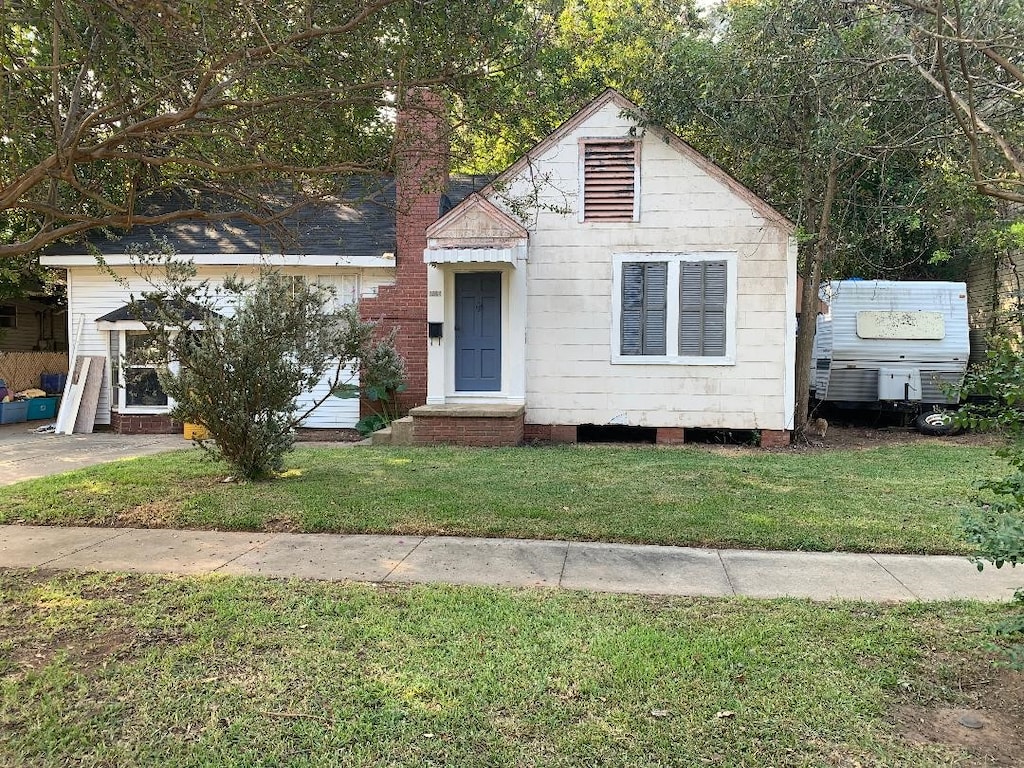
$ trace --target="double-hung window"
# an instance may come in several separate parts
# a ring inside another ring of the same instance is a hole
[[[0,305],[0,328],[17,328],[17,316],[18,318],[17,308],[15,305]]]
[[[736,290],[736,256],[732,253],[706,253],[650,254],[618,254],[614,259],[612,363],[652,363],[721,365],[734,363],[735,294]]]

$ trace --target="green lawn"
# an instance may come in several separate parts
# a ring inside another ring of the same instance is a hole
[[[324,448],[300,447],[290,456],[287,476],[269,483],[239,484],[220,482],[227,471],[192,450],[100,466],[0,489],[0,523],[24,523],[188,527],[242,530],[275,530],[500,536],[788,549],[942,553],[966,551],[958,538],[959,510],[971,495],[974,480],[999,473],[1002,467],[990,448],[932,443],[868,450],[809,453],[745,451],[718,453],[698,448],[669,449],[591,446],[497,449],[424,448],[420,449]]]
[[[646,765],[935,766],[952,764],[952,752],[907,744],[894,732],[892,709],[897,704],[956,702],[962,674],[986,675],[984,626],[1001,609],[973,604],[876,606],[867,604],[658,598],[444,587],[395,588],[248,579],[0,572],[0,764],[42,766],[228,765],[419,766]]]

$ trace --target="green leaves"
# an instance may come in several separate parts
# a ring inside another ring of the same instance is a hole
[[[514,109],[508,100],[491,101],[488,85],[500,72],[516,70],[532,57],[539,43],[527,21],[533,8],[524,2],[450,0],[446,3],[344,0],[322,3],[240,3],[223,0],[153,0],[147,3],[39,0],[0,5],[0,90],[3,94],[0,131],[0,256],[31,253],[50,243],[102,226],[121,228],[160,223],[198,203],[205,212],[239,212],[264,220],[302,196],[332,193],[338,177],[389,172],[395,96],[418,84],[452,91],[459,103],[473,101],[475,115]],[[170,189],[182,192],[177,210],[156,214],[148,206],[148,193]]]
[[[150,251],[136,254],[136,266],[154,288],[143,295],[147,314],[138,313],[155,343],[133,354],[147,354],[147,362],[160,366],[160,383],[174,404],[170,414],[178,421],[200,423],[213,435],[207,450],[228,462],[238,478],[265,479],[282,468],[284,455],[293,447],[296,427],[330,397],[359,397],[359,372],[377,394],[404,386],[405,363],[393,347],[393,335],[375,341],[375,324],[361,320],[356,305],[348,305],[335,315],[328,312],[335,298],[331,289],[265,268],[253,280],[229,275],[219,285],[197,280],[193,263],[178,259],[166,243]],[[327,393],[300,408],[296,399],[327,381]]]

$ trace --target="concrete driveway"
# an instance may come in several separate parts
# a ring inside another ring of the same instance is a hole
[[[8,485],[25,480],[64,472],[86,466],[172,450],[189,448],[193,445],[180,435],[123,435],[110,432],[98,432],[91,434],[60,435],[33,433],[36,427],[50,423],[44,420],[0,426],[0,485]]]

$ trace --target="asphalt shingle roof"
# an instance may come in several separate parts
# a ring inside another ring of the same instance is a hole
[[[345,196],[311,203],[285,219],[275,228],[262,226],[238,219],[222,221],[185,220],[157,226],[139,226],[125,233],[112,236],[96,233],[90,235],[89,244],[105,255],[123,254],[133,245],[147,247],[156,238],[164,238],[180,255],[231,254],[337,255],[347,257],[380,256],[396,249],[394,180],[384,179],[371,182],[354,182]],[[446,192],[449,207],[456,205],[474,191],[482,188],[491,180],[490,176],[453,176]],[[48,254],[80,254],[86,251],[82,244],[60,244],[47,250]],[[165,198],[142,208],[140,212],[156,212],[175,209],[174,203]]]
[[[97,322],[142,321],[153,320],[159,318],[158,307],[155,301],[151,299],[143,299],[131,304],[124,305],[96,319]],[[167,307],[180,315],[182,319],[188,321],[201,320],[209,316],[210,310],[200,305],[191,302],[177,303],[170,303]]]

